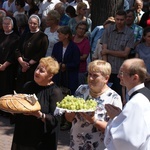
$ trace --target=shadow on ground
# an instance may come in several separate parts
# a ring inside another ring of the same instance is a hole
[[[0,127],[2,130],[3,128],[3,134],[10,135],[12,135],[14,131],[14,125],[12,125],[11,126],[9,117],[5,117],[1,116],[2,120],[1,118]]]
[[[0,147],[0,150],[10,150],[10,147],[12,138],[14,130],[14,125],[10,124],[10,119],[7,117],[0,116],[0,137],[2,136],[4,140],[2,141],[1,139],[0,144],[0,146],[5,144],[4,142],[8,142],[10,143],[6,143],[10,146],[6,146],[9,147],[8,149],[6,148],[1,149]],[[59,139],[58,143],[58,147],[57,150],[68,150],[69,148],[69,143],[70,135],[69,130],[67,131],[60,131]]]
[[[70,136],[69,130],[67,131],[60,131],[59,142],[60,145],[65,145],[69,146],[69,142]]]

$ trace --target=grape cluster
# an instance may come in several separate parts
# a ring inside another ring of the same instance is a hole
[[[57,107],[71,110],[95,110],[97,105],[97,102],[91,99],[87,100],[82,99],[84,98],[79,98],[72,96],[67,95],[61,102],[57,102]]]

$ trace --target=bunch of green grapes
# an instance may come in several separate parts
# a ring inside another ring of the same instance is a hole
[[[95,100],[89,99],[90,100],[86,100],[87,109],[96,108],[97,106],[97,102]]]
[[[77,97],[67,95],[61,102],[57,102],[57,107],[71,110],[92,110],[90,109],[94,110],[96,109],[97,103],[97,102],[91,99],[90,100],[86,100],[86,101],[82,98],[75,98]]]

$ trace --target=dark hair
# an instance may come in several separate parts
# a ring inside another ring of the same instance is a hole
[[[127,14],[131,12],[133,15],[135,19],[136,16],[135,11],[133,9],[129,9],[126,11],[126,15]]]
[[[145,42],[144,35],[145,37],[147,33],[150,32],[150,27],[146,27],[145,29],[144,27],[143,33],[143,37],[141,41],[144,42]]]
[[[73,18],[77,16],[75,8],[73,6],[69,5],[68,7],[67,5],[66,12],[66,13],[70,15],[71,18]]]
[[[76,26],[76,31],[77,29],[80,25],[82,25],[86,26],[86,28],[85,32],[89,31],[88,30],[88,25],[86,21],[83,21],[79,22]]]
[[[71,40],[72,38],[72,33],[70,27],[66,26],[64,26],[60,27],[57,31],[59,33],[61,33],[67,35],[68,34],[69,35],[68,39]]]
[[[34,2],[36,1],[32,0],[31,1],[30,5],[33,7],[37,4]]]
[[[126,12],[122,10],[118,10],[120,11],[117,11],[116,15],[123,16],[126,18]]]
[[[17,14],[15,17],[17,24],[19,27],[26,27],[28,24],[28,17],[24,14]]]
[[[145,27],[147,28],[144,28],[143,32],[143,36],[146,36],[147,33],[150,32],[150,27]]]
[[[15,0],[15,4],[20,5],[22,7],[26,6],[25,5],[25,1],[23,0]]]

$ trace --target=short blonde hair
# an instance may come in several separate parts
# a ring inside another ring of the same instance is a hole
[[[111,72],[111,67],[110,63],[107,62],[103,60],[95,60],[91,62],[90,62],[88,66],[88,71],[91,72],[99,72],[103,75],[101,76],[107,77],[105,76],[110,76]]]
[[[45,66],[48,73],[53,74],[54,74],[54,75],[58,73],[59,69],[59,65],[57,61],[53,58],[50,56],[49,57],[45,57],[41,58],[39,63],[41,63]]]

